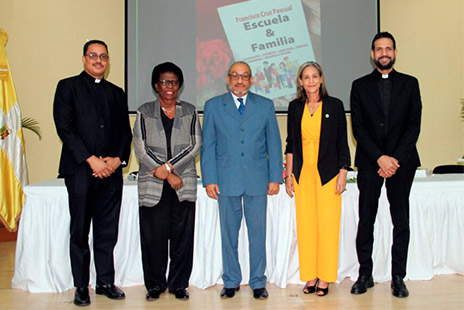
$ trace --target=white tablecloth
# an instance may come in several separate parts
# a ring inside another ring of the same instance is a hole
[[[11,287],[32,292],[63,292],[73,287],[69,255],[69,215],[66,189],[62,180],[52,180],[25,187],[26,199],[19,229],[16,251],[15,269]],[[411,235],[407,271],[407,278],[415,280],[431,279],[435,274],[464,273],[464,248],[461,243],[464,238],[464,175],[437,175],[415,180],[410,197],[410,217]],[[290,283],[300,283],[298,271],[298,255],[296,237],[294,201],[287,196],[282,186],[279,195],[269,197],[267,217],[267,267],[266,274],[270,283],[283,287]],[[220,229],[217,202],[207,197],[203,188],[199,187],[196,215],[195,232],[194,261],[190,284],[200,288],[205,288],[221,282],[222,266]],[[115,283],[120,286],[143,285],[139,232],[139,226],[136,183],[127,181],[124,188],[119,230],[119,238],[115,250]],[[356,230],[358,219],[358,192],[356,184],[348,184],[347,191],[343,193],[338,282],[349,276],[356,280],[358,267],[355,245]],[[385,193],[383,189],[375,228],[374,259],[374,280],[380,282],[390,280],[392,227]],[[239,239],[239,253],[244,285],[248,282],[249,276],[246,228],[243,224]],[[95,269],[91,270],[91,285],[95,285]]]

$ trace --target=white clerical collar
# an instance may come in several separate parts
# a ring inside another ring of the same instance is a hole
[[[388,79],[389,75],[390,74],[382,74],[381,77],[382,75],[382,79]]]
[[[95,79],[95,83],[100,83],[101,81],[101,79]]]

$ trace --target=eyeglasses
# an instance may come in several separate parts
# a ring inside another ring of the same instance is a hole
[[[231,79],[237,81],[241,76],[242,80],[247,81],[249,80],[251,76],[247,73],[239,74],[235,72],[232,73],[227,75],[231,78]]]
[[[167,80],[161,79],[160,81],[159,79],[159,84],[163,85],[161,86],[166,86],[170,85],[174,87],[179,86],[180,84],[178,80]]]
[[[86,54],[87,57],[92,60],[96,60],[98,58],[102,61],[106,62],[107,60],[108,62],[109,56],[107,54],[103,54],[97,55],[99,54],[95,53],[91,52],[93,53]]]

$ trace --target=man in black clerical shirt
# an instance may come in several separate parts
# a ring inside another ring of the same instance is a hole
[[[405,276],[409,241],[409,195],[416,169],[420,164],[416,143],[420,132],[421,110],[421,100],[417,78],[394,71],[393,66],[397,53],[395,40],[389,32],[381,32],[376,35],[372,42],[371,56],[376,68],[373,72],[353,82],[351,93],[351,106],[353,134],[357,142],[355,164],[358,168],[359,208],[359,221],[356,242],[357,255],[360,265],[358,278],[350,292],[354,294],[362,294],[374,285],[372,274],[373,270],[372,254],[374,237],[373,233],[381,188],[385,182],[393,226],[392,262],[391,269],[392,280],[391,285],[393,295],[397,297],[407,297],[409,293],[403,280]]]
[[[114,271],[113,252],[118,236],[118,226],[123,187],[122,168],[128,161],[132,136],[129,121],[126,98],[122,89],[104,79],[109,59],[107,46],[103,41],[93,40],[84,44],[82,60],[85,70],[79,75],[61,80],[58,84],[55,95],[53,112],[57,132],[63,143],[59,171],[60,177],[64,178],[68,193],[70,216],[70,254],[73,280],[76,288],[74,304],[80,306],[90,305],[90,300],[88,288],[89,282],[90,252],[88,238],[91,221],[93,226],[93,245],[96,274],[96,293],[104,295],[112,299],[121,299],[125,297],[125,293],[114,285]]]

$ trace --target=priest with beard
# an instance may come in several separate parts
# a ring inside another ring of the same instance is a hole
[[[351,290],[351,294],[362,294],[374,286],[372,254],[374,239],[374,227],[378,206],[378,201],[383,184],[385,183],[393,227],[392,263],[391,268],[391,284],[392,294],[397,297],[407,297],[409,293],[403,279],[406,275],[408,248],[410,235],[409,224],[409,196],[416,169],[420,164],[416,143],[419,138],[422,106],[417,78],[395,71],[393,67],[397,54],[395,39],[389,32],[380,32],[373,38],[371,49],[371,57],[376,67],[373,72],[354,81],[351,92],[351,106],[353,134],[357,142],[355,164],[358,168],[357,184],[359,189],[359,221],[356,240],[357,257],[360,264],[358,278]]]

